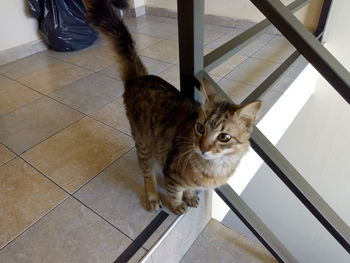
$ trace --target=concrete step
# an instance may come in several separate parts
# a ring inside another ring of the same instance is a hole
[[[207,225],[198,237],[191,247],[180,261],[182,263],[226,263],[231,262],[248,263],[268,263],[277,262],[269,252],[260,244],[255,241],[253,241],[233,230],[225,226],[214,219],[211,219]]]

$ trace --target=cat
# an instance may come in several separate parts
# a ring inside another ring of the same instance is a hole
[[[147,208],[152,211],[159,210],[162,204],[158,195],[155,166],[161,166],[164,176],[164,181],[170,206],[174,213],[179,214],[186,213],[188,206],[195,207],[199,206],[198,190],[202,189],[215,188],[227,182],[234,172],[242,157],[247,151],[249,147],[249,139],[262,102],[258,101],[245,105],[234,105],[210,91],[209,83],[204,82],[201,91],[205,100],[202,104],[187,98],[169,83],[157,76],[149,75],[136,51],[134,42],[124,22],[115,12],[115,8],[122,9],[127,8],[127,0],[90,0],[86,3],[88,12],[88,20],[92,24],[109,38],[116,53],[122,81],[124,82],[125,91],[123,95],[125,107],[136,149],[139,165],[143,173],[147,202]]]

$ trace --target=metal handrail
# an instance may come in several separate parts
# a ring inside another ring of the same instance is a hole
[[[267,19],[266,19],[248,29],[231,40],[228,41],[219,47],[215,49],[206,55],[204,57],[204,68],[206,71],[210,71],[238,52],[255,40],[263,34],[264,34],[267,29],[272,26],[271,22]],[[310,0],[296,0],[286,7],[292,12],[296,12],[310,2]]]
[[[296,48],[314,67],[349,104],[350,102],[350,74],[338,61],[305,27],[279,0],[250,0],[271,22]]]
[[[350,75],[345,69],[299,21],[293,15],[290,10],[277,0],[250,0],[254,5],[281,31],[305,58],[309,60],[314,66],[329,82],[348,103],[350,102]],[[215,65],[222,61],[242,48],[255,38],[252,33],[261,34],[269,24],[264,20],[248,33],[237,37],[220,47],[218,51],[213,51],[203,59],[197,57],[203,55],[203,39],[197,39],[200,34],[203,38],[203,25],[197,30],[195,25],[203,21],[204,1],[200,0],[184,1],[178,0],[179,28],[179,34],[182,30],[194,33],[195,37],[182,41],[179,35],[180,60],[180,66],[181,80],[185,80],[181,75],[190,76],[204,76],[213,82],[215,89],[226,98],[229,98],[216,84],[205,71],[199,69],[205,64],[207,69],[211,69]],[[252,147],[258,154],[309,210],[345,249],[350,254],[350,229],[345,223],[296,170],[259,130],[255,127],[251,140]],[[295,52],[254,91],[244,100],[247,102],[260,96],[272,85],[297,57],[299,52]],[[255,220],[255,214],[252,218],[248,225],[244,216],[246,208],[244,204],[236,208],[229,190],[230,186],[226,185],[217,190],[221,197],[237,214],[250,229],[257,225],[261,226],[259,220]],[[280,242],[276,245],[270,245],[269,240],[274,242],[274,238],[270,235],[269,231],[262,231],[266,236],[256,235],[259,231],[253,230],[253,232],[263,243],[280,262],[284,262],[280,256],[285,253],[285,248],[279,246]],[[181,91],[191,98],[195,91],[193,79],[188,82],[181,81]],[[326,19],[321,18],[316,33],[318,35],[322,35]],[[331,0],[325,0],[322,11],[323,15],[329,10]],[[185,15],[180,15],[185,9],[188,15],[192,12],[193,16],[189,18]],[[245,204],[238,196],[234,196],[240,203]],[[182,65],[187,63],[186,70],[182,70]],[[297,0],[293,4],[297,2],[300,4],[305,1]],[[195,1],[198,10],[193,9]],[[181,33],[184,37],[187,33]],[[281,250],[276,252],[274,249]],[[219,189],[227,189],[222,191]]]

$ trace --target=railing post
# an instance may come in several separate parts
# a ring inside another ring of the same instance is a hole
[[[177,0],[178,14],[178,30],[179,54],[180,76],[180,84],[182,93],[189,98],[194,99],[195,97],[195,81],[194,76],[203,69],[203,52],[204,20],[204,0]]]

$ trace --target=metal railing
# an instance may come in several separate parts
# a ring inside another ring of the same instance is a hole
[[[290,56],[242,102],[246,103],[255,100],[267,92],[297,58],[301,53],[337,91],[349,104],[350,100],[350,74],[323,46],[319,40],[322,36],[332,0],[325,0],[323,6],[318,26],[314,36],[292,14],[310,1],[305,0],[297,0],[286,7],[278,0],[250,0],[263,13],[268,20],[264,20],[221,46],[207,55],[203,57],[204,7],[204,0],[178,0],[179,45],[180,59],[180,77],[181,91],[189,98],[196,98],[195,79],[205,77],[210,81],[217,92],[227,99],[231,101],[222,89],[209,76],[208,71],[212,69],[246,46],[262,34],[272,24],[298,49]],[[256,126],[251,137],[251,146],[265,162],[315,217],[321,223],[350,255],[350,228],[306,181],[290,163],[260,131]],[[229,185],[225,185],[215,190],[218,194],[279,262],[298,262],[293,256],[234,191]]]

